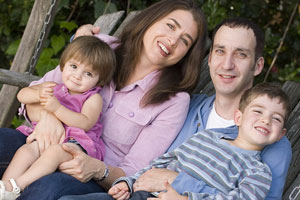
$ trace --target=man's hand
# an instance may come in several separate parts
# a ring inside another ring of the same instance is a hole
[[[129,189],[126,182],[121,182],[113,186],[109,189],[108,194],[112,196],[114,199],[119,200],[125,200],[129,199],[130,196]]]
[[[147,200],[188,200],[188,197],[187,196],[183,196],[176,192],[168,182],[165,182],[164,187],[165,185],[166,191],[167,192],[160,192],[157,198],[147,198]]]
[[[93,36],[94,34],[98,34],[100,31],[100,27],[97,27],[90,24],[85,24],[87,25],[81,25],[83,26],[79,27],[75,34],[74,39],[81,36]]]
[[[65,130],[61,122],[52,114],[45,111],[42,111],[40,117],[41,115],[41,117],[34,130],[32,134],[27,137],[26,143],[30,143],[34,141],[38,141],[39,149],[40,153],[43,153],[45,149],[47,149],[50,145],[62,143],[64,141],[65,137]]]
[[[144,191],[153,192],[165,190],[165,183],[166,179],[169,183],[172,183],[177,176],[179,174],[175,172],[164,168],[165,169],[155,168],[151,168],[153,169],[147,171],[139,177],[135,183],[134,182],[133,188],[134,192],[143,190]]]
[[[59,167],[59,170],[62,172],[72,176],[78,180],[82,182],[87,182],[92,179],[97,171],[97,167],[100,161],[87,155],[87,154],[78,149],[77,149],[66,143],[66,144],[61,145],[65,151],[70,153],[73,157],[73,159],[62,163]]]

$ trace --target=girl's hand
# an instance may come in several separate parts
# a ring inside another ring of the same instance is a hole
[[[183,196],[176,192],[168,182],[165,182],[165,184],[166,192],[160,192],[158,196],[158,198],[147,198],[147,200],[176,200],[174,199],[179,200],[188,200],[188,197],[187,196]]]
[[[121,200],[125,200],[129,199],[130,195],[129,191],[128,191],[129,189],[126,182],[121,182],[113,186],[109,189],[108,194],[111,195],[114,199]]]
[[[40,102],[42,102],[40,101],[48,96],[53,96],[53,87],[57,85],[56,84],[55,82],[47,82],[40,84],[38,88],[38,93]]]
[[[79,27],[75,34],[74,39],[78,38],[76,37],[85,36],[93,36],[94,34],[98,34],[100,31],[100,27],[97,27],[90,24],[85,24],[87,25],[81,25],[83,26]]]
[[[41,103],[41,104],[45,110],[49,112],[54,113],[58,110],[61,105],[60,103],[55,96],[48,95],[40,99]]]

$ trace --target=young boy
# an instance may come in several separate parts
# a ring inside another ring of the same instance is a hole
[[[264,199],[269,191],[272,179],[271,169],[261,161],[260,152],[265,146],[274,143],[281,139],[286,132],[284,125],[289,113],[289,101],[287,95],[279,88],[266,83],[262,83],[246,91],[241,98],[239,108],[235,113],[234,120],[239,129],[238,137],[233,140],[226,138],[226,135],[208,130],[205,130],[194,135],[173,151],[166,154],[152,161],[148,167],[140,171],[132,177],[125,177],[118,179],[112,188],[107,192],[115,199],[129,199],[132,192],[131,199],[152,199],[153,193],[141,191],[135,191],[135,181],[146,171],[153,167],[158,168],[166,168],[191,177],[196,181],[202,182],[203,187],[195,191],[191,191],[182,183],[182,191],[175,191],[166,183],[167,191],[159,194],[159,198],[170,199],[230,199],[260,199]]]

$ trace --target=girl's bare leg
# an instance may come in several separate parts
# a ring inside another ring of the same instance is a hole
[[[18,149],[10,163],[8,167],[3,175],[2,180],[7,180],[11,178],[15,179],[16,178],[22,175],[39,157],[39,154],[38,143],[35,141],[29,144],[25,144]]]
[[[72,159],[72,155],[67,152],[63,150],[62,146],[59,144],[55,145],[53,145],[48,148],[30,167],[25,173],[15,179],[17,184],[21,189],[22,192],[28,185],[29,185],[33,182],[42,177],[51,173],[55,172],[58,167],[61,163]],[[74,146],[79,149],[81,148],[78,145],[74,144],[69,144]]]

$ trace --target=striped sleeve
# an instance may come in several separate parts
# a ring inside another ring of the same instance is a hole
[[[254,200],[264,200],[267,195],[268,192],[271,184],[271,174],[269,173],[264,173],[260,172],[262,173],[255,173],[247,176],[242,180],[241,181],[237,188],[235,188],[227,193],[221,192],[220,192],[216,194],[209,194],[199,193],[187,192],[183,193],[189,197],[189,200],[201,200],[199,199],[208,200],[216,199],[221,200],[238,200],[242,199],[249,200],[249,199]]]

